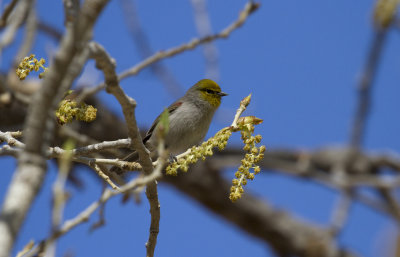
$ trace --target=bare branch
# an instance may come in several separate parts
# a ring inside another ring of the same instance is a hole
[[[137,150],[145,162],[148,166],[149,170],[153,169],[150,165],[151,161],[147,150],[141,141],[141,137],[137,124],[134,111],[136,107],[136,101],[125,94],[119,85],[119,82],[115,70],[115,62],[108,54],[101,45],[91,41],[90,46],[92,58],[96,60],[96,66],[103,71],[108,92],[114,95],[119,102],[122,108],[128,130],[128,134],[131,140],[131,144],[134,149]]]
[[[313,224],[296,219],[283,211],[274,209],[262,200],[262,201],[249,194],[244,194],[243,198],[234,203],[230,202],[228,197],[230,190],[230,184],[221,177],[219,170],[215,168],[213,164],[219,163],[213,161],[214,156],[208,161],[198,163],[192,167],[188,173],[181,173],[176,177],[165,176],[162,181],[169,183],[207,208],[248,233],[260,239],[269,244],[278,256],[297,256],[301,257],[318,256],[342,257],[343,256],[356,256],[356,255],[344,249],[338,247],[328,231]]]
[[[66,154],[70,154],[73,162],[74,161],[85,164],[95,169],[94,165],[95,166],[102,164],[117,166],[125,170],[136,171],[142,170],[142,166],[136,162],[132,162],[122,161],[118,159],[107,159],[88,157],[78,156],[84,154],[88,154],[113,148],[124,147],[129,147],[131,143],[130,139],[120,139],[122,140],[110,141],[106,141],[101,143],[85,146],[87,147],[81,147],[76,149],[68,150],[61,149],[60,147],[52,147],[48,148],[46,155],[47,158],[62,158]],[[0,132],[0,142],[3,141],[7,143],[8,145],[3,146],[1,155],[12,155],[25,148],[25,144],[24,144],[15,138],[22,134],[19,132]],[[108,176],[105,176],[96,170],[103,179],[107,177],[106,181],[107,183]],[[157,160],[151,164],[155,167],[157,164]],[[11,148],[12,145],[20,149]]]
[[[347,219],[349,215],[351,204],[352,206],[352,197],[351,190],[345,189],[341,192],[339,200],[333,212],[331,220],[330,231],[335,238],[340,232],[344,226]]]
[[[21,151],[20,149],[16,149],[9,146],[9,145],[5,145],[1,147],[0,148],[0,156],[8,156],[6,155],[10,156],[17,157],[17,156],[20,152]]]
[[[63,216],[65,205],[67,198],[65,190],[65,185],[69,173],[71,168],[72,155],[68,152],[65,152],[61,158],[59,164],[59,170],[57,178],[53,185],[53,201],[52,220],[52,224],[51,231],[53,232],[58,230],[61,223],[63,219]],[[46,253],[46,256],[55,256],[56,250],[56,244],[55,240],[51,240],[44,248],[44,252]]]
[[[160,206],[158,198],[157,187],[157,180],[153,180],[154,186],[150,188],[147,184],[146,191],[146,195],[150,204],[150,210],[151,218],[149,238],[146,243],[146,247],[147,251],[146,256],[150,257],[154,256],[154,253],[157,241],[157,237],[159,232],[160,212]],[[158,145],[157,150],[159,157],[157,163],[157,165],[154,170],[154,173],[161,173],[164,168],[166,161],[168,157],[168,153],[165,147],[165,142],[163,137],[160,138]]]
[[[135,66],[123,72],[119,76],[119,80],[138,74],[143,68],[148,66],[162,59],[173,56],[182,52],[193,49],[198,46],[202,44],[211,42],[217,39],[227,38],[234,30],[242,26],[249,16],[251,14],[259,8],[259,4],[255,4],[247,3],[246,5],[240,14],[238,20],[237,20],[219,33],[198,39],[194,39],[189,42],[178,47],[172,48],[168,50],[159,52],[152,56]]]
[[[102,47],[98,44],[91,42],[90,47],[92,52],[92,56],[96,61],[96,66],[103,71],[105,78],[107,92],[113,94],[119,102],[122,108],[128,129],[128,134],[131,140],[131,148],[136,150],[139,155],[139,163],[142,165],[143,171],[146,175],[150,175],[153,171],[153,167],[149,152],[143,144],[137,124],[135,116],[136,101],[125,94],[119,85],[117,76],[115,72],[115,63]],[[153,256],[158,233],[160,214],[160,207],[158,199],[157,184],[156,180],[147,184],[146,193],[150,206],[151,221],[150,232],[150,238],[146,246],[147,250],[147,256]]]
[[[121,193],[131,193],[132,188],[139,191],[146,185],[146,195],[150,204],[151,221],[149,238],[146,244],[147,256],[153,256],[159,230],[160,210],[156,179],[160,179],[167,155],[157,162],[152,162],[148,151],[142,143],[135,117],[136,101],[124,93],[119,84],[121,80],[139,73],[146,67],[152,68],[165,84],[170,83],[163,72],[156,71],[156,67],[162,67],[159,61],[204,45],[208,67],[215,64],[216,52],[209,47],[209,43],[229,36],[231,32],[241,26],[259,5],[250,0],[236,21],[217,34],[211,34],[211,27],[206,13],[204,0],[191,0],[195,8],[196,19],[200,36],[182,45],[151,55],[152,51],[140,26],[134,4],[132,9],[124,8],[127,18],[134,18],[128,23],[145,60],[118,75],[115,71],[115,62],[102,47],[94,42],[90,43],[93,23],[107,0],[85,0],[81,12],[78,0],[64,0],[67,32],[63,37],[59,52],[48,76],[42,84],[38,83],[30,95],[40,90],[35,99],[15,97],[13,92],[4,91],[7,87],[15,92],[17,88],[9,87],[15,81],[7,81],[8,85],[0,88],[0,105],[10,105],[16,99],[24,99],[24,105],[31,103],[24,133],[24,142],[18,140],[22,133],[0,132],[0,155],[19,156],[19,163],[0,214],[0,257],[8,256],[29,207],[40,187],[46,173],[45,161],[50,158],[59,158],[64,154],[71,154],[71,160],[91,166],[117,192],[107,188],[99,199],[72,219],[61,224],[62,208],[53,208],[59,214],[50,236],[32,251],[38,253],[43,245],[49,247],[53,242],[90,218],[95,211],[100,208],[100,214],[109,198]],[[169,183],[241,229],[271,245],[277,255],[306,257],[313,256],[339,257],[356,255],[338,245],[337,239],[350,213],[352,201],[358,201],[400,222],[400,206],[394,194],[400,186],[400,155],[386,152],[367,153],[362,150],[362,142],[365,134],[372,93],[372,88],[383,50],[387,29],[378,29],[374,37],[359,85],[359,95],[350,138],[350,147],[336,148],[330,146],[316,151],[294,150],[269,150],[260,164],[263,168],[298,178],[314,182],[335,190],[341,194],[337,205],[333,209],[331,222],[322,226],[299,220],[284,212],[273,208],[263,201],[257,199],[247,192],[243,199],[232,205],[227,198],[230,184],[221,177],[221,169],[231,166],[237,166],[243,154],[240,149],[231,148],[194,167],[191,173],[164,179]],[[94,136],[86,137],[72,130],[58,134],[61,138],[69,135],[79,140],[82,146],[69,151],[56,147],[49,147],[54,125],[50,118],[60,96],[68,89],[89,57],[95,58],[98,67],[104,72],[105,83],[89,91],[85,90],[83,95],[103,89],[113,94],[121,104],[130,138],[97,143],[101,141],[127,137],[123,130],[117,137],[104,138]],[[21,54],[31,47],[36,29],[33,8],[26,8],[24,12],[16,13],[19,7],[29,0],[12,0],[0,19],[0,23],[5,29],[0,39],[0,50],[12,43],[19,27],[26,20],[25,44],[21,48]],[[128,183],[118,180],[107,172],[106,165],[114,165],[121,168],[144,172],[138,178]],[[102,156],[104,150],[113,155],[123,147],[137,150],[140,156],[139,162],[127,162]],[[60,40],[63,34],[48,25],[39,23],[39,29]],[[235,127],[245,107],[238,110],[231,127]],[[377,193],[377,198],[358,189],[367,187]],[[7,109],[1,112],[2,117],[12,116]],[[25,113],[14,108],[20,117],[25,118]],[[2,122],[2,131],[11,129]],[[131,2],[120,0],[125,4]]]
[[[207,11],[206,0],[191,0],[194,12],[194,17],[197,30],[200,37],[204,37],[212,34],[211,22]],[[218,61],[218,48],[211,42],[203,45],[203,52],[206,62],[206,77],[218,81],[220,76],[219,72]]]
[[[211,42],[217,39],[223,39],[228,37],[233,31],[242,26],[249,16],[255,11],[259,8],[259,4],[250,2],[245,5],[244,9],[240,13],[238,19],[231,24],[220,32],[216,34],[200,38],[197,38],[190,41],[189,42],[177,47],[171,48],[165,51],[161,51],[149,57],[133,67],[123,72],[118,76],[118,80],[120,81],[130,76],[136,75],[143,69],[163,59],[174,56],[188,50],[191,50],[198,46],[202,44]],[[93,88],[89,88],[83,91],[80,97],[80,100],[84,99],[90,95],[94,94],[106,87],[104,83]]]
[[[390,212],[400,226],[400,207],[398,201],[395,196],[393,191],[389,189],[383,189],[381,187],[378,191],[384,200],[390,211]]]
[[[4,48],[6,47],[13,42],[15,36],[18,29],[22,24],[33,2],[34,1],[28,0],[18,0],[16,1],[11,3],[6,11],[8,12],[2,17],[9,16],[9,12],[13,11],[10,18],[5,30],[2,35],[0,39],[0,54],[2,54]]]
[[[25,147],[24,146],[24,144],[16,139],[15,138],[15,132],[1,132],[0,130],[0,142],[5,142],[10,146],[15,146],[21,148]]]
[[[98,164],[91,164],[90,166],[94,169],[99,176],[105,181],[115,190],[119,191],[119,187],[114,184],[110,178],[110,177],[105,174],[101,169]]]
[[[125,19],[125,23],[129,31],[135,45],[142,59],[144,59],[152,55],[154,52],[151,47],[148,38],[146,34],[143,30],[140,23],[139,16],[137,15],[136,6],[133,0],[120,0],[119,2],[121,5],[121,9]],[[148,67],[154,74],[165,86],[167,90],[172,96],[177,97],[181,96],[183,92],[182,86],[181,86],[168,68],[160,62],[156,62]]]
[[[43,241],[25,257],[31,256],[35,256],[41,249],[41,245],[47,245],[50,241],[55,240],[61,237],[83,222],[87,222],[92,214],[101,206],[106,202],[113,197],[130,191],[134,189],[148,184],[162,176],[161,171],[163,167],[154,169],[154,172],[149,175],[135,179],[134,179],[127,184],[121,187],[119,191],[114,191],[109,189],[105,189],[102,194],[99,200],[94,202],[73,218],[64,222],[60,229],[56,231],[54,231],[50,237]]]
[[[50,68],[44,80],[43,85],[33,101],[26,120],[26,131],[24,139],[26,146],[19,157],[17,169],[12,181],[9,186],[0,214],[0,257],[8,257],[21,226],[30,207],[40,188],[46,173],[45,151],[53,135],[52,133],[54,125],[52,118],[52,113],[61,98],[65,92],[70,86],[75,76],[78,75],[83,65],[81,62],[82,48],[90,37],[93,25],[98,16],[108,1],[106,0],[86,0],[83,4],[79,17],[79,23],[77,27],[71,26],[67,26],[67,30],[60,47]],[[27,4],[32,2],[21,0],[20,4]],[[1,45],[4,46],[4,37]]]
[[[76,24],[76,20],[78,19],[80,7],[80,1],[78,0],[63,0],[64,8],[64,14],[66,27],[69,24],[75,26]]]
[[[386,153],[379,153],[369,154],[358,152],[345,167],[345,177],[344,181],[338,181],[332,173],[338,163],[342,163],[347,157],[352,149],[346,148],[330,148],[324,148],[316,151],[271,149],[265,153],[264,159],[259,163],[263,170],[277,171],[290,176],[293,176],[315,182],[327,187],[338,191],[349,190],[351,198],[358,201],[375,210],[392,217],[397,220],[397,215],[394,211],[393,205],[391,206],[388,201],[378,198],[372,198],[356,190],[360,188],[367,187],[378,191],[383,190],[394,190],[400,187],[400,156]],[[219,153],[209,161],[217,169],[223,169],[227,167],[234,167],[240,162],[242,155],[242,150],[231,148]],[[391,177],[385,176],[387,169],[392,169],[395,173]],[[343,198],[343,204],[338,205],[346,206],[346,200]],[[337,217],[335,213],[333,217]],[[345,216],[341,216],[343,217],[345,222]]]
[[[89,145],[72,150],[74,154],[75,155],[79,155],[97,152],[115,148],[125,148],[130,146],[131,144],[131,140],[129,139],[118,139],[120,140],[110,141],[106,141],[99,143]]]
[[[350,143],[353,148],[359,148],[362,143],[363,138],[365,134],[366,122],[369,112],[371,101],[371,89],[374,82],[375,77],[378,67],[387,33],[387,29],[378,29],[375,33],[367,58],[366,63],[362,72],[361,78],[358,87],[358,101],[354,118],[351,132]]]
[[[25,28],[25,34],[23,42],[19,50],[14,59],[14,66],[17,66],[17,62],[18,64],[24,57],[29,56],[32,47],[36,37],[37,27],[37,21],[36,10],[35,6],[31,6],[28,11],[27,14]],[[15,67],[11,67],[9,74],[9,77],[11,74],[15,76]]]
[[[37,23],[36,8],[32,5],[28,11],[25,24],[24,31],[24,38],[18,52],[15,56],[13,65],[9,69],[6,80],[8,84],[12,86],[11,88],[17,93],[26,93],[35,88],[36,87],[31,85],[34,83],[26,83],[28,82],[22,83],[15,75],[15,69],[20,61],[25,57],[30,55],[30,52],[35,41],[37,32]],[[21,84],[25,84],[22,87]]]
[[[49,24],[42,21],[39,21],[38,23],[38,27],[39,31],[43,32],[52,37],[56,40],[59,41],[62,39],[62,33],[57,29]]]
[[[91,225],[89,231],[92,232],[97,229],[105,225],[105,223],[106,223],[104,214],[105,212],[105,207],[106,201],[99,206],[99,220]],[[102,195],[104,192],[107,188],[105,184],[103,182],[103,188]]]

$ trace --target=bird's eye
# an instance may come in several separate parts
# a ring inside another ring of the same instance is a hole
[[[207,89],[206,88],[206,92],[209,94],[213,94],[215,92],[213,90]]]

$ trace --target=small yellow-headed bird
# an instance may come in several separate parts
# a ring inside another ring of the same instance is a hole
[[[185,151],[189,148],[202,142],[208,130],[215,112],[221,104],[221,97],[228,95],[223,92],[217,83],[209,79],[204,79],[199,81],[186,92],[185,95],[176,101],[167,108],[169,115],[169,129],[164,139],[166,147],[171,155],[175,156]],[[160,120],[160,114],[155,120],[143,140],[143,142],[149,150],[153,152],[156,148],[158,144],[157,127]],[[138,157],[135,151],[123,159],[127,161],[135,161]],[[113,167],[110,171],[117,171],[121,169]]]

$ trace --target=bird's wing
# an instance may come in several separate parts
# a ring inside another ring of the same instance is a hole
[[[149,140],[160,119],[161,113],[155,120],[148,131],[147,131],[146,135],[143,139],[143,144],[146,144],[147,140]],[[135,151],[126,156],[121,160],[125,161],[129,161],[131,162],[133,161],[137,161],[139,157],[138,153]],[[175,112],[178,107],[182,105],[182,102],[179,100],[172,104],[168,107],[168,111],[169,115],[170,115]],[[116,166],[112,166],[110,170],[111,172],[115,172],[119,174],[123,171],[122,170]]]
[[[155,119],[155,120],[150,128],[147,132],[145,137],[143,139],[143,143],[146,144],[146,143],[152,135],[153,132],[160,118],[161,114]],[[178,101],[175,102],[168,107],[169,115],[170,115],[175,112],[178,107],[182,105],[182,102],[178,100]],[[138,153],[135,151],[123,158],[124,161],[137,161],[138,159]],[[111,167],[110,172],[116,172],[117,174],[121,174],[122,172],[122,170],[116,166],[112,166],[114,167]]]
[[[147,132],[146,135],[143,139],[143,143],[145,144],[150,138],[152,136],[153,132],[159,121],[161,114],[155,119],[155,120],[150,128]],[[178,100],[172,104],[167,108],[169,113],[169,116],[176,111],[178,107],[182,105],[182,102]]]

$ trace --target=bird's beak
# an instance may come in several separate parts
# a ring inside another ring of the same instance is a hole
[[[218,92],[217,95],[222,96],[226,96],[229,94],[222,92]]]

